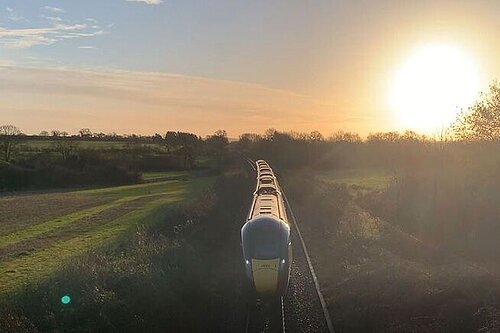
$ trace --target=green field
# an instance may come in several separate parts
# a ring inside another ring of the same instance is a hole
[[[81,148],[107,149],[125,149],[130,145],[126,142],[122,141],[96,141],[84,140],[76,138],[70,138],[66,139],[72,141]],[[63,139],[55,140],[49,140],[45,139],[39,140],[34,139],[30,140],[20,141],[21,147],[38,150],[49,149],[53,147],[55,143]],[[158,144],[148,143],[142,145],[153,147],[158,147]]]
[[[159,181],[143,184],[122,186],[88,190],[13,195],[0,197],[0,215],[2,219],[0,226],[0,294],[15,291],[27,284],[39,282],[53,274],[72,258],[80,255],[92,249],[111,244],[125,237],[140,224],[151,224],[162,220],[171,206],[192,197],[213,183],[214,177],[190,177],[186,175],[179,179],[179,173],[162,174]],[[162,180],[166,177],[172,179]]]
[[[167,172],[144,172],[143,175],[143,180],[148,181],[162,180],[169,179],[179,179],[190,176],[190,171],[169,171]]]
[[[336,170],[317,174],[316,177],[318,180],[330,183],[346,184],[348,186],[353,186],[368,190],[382,189],[388,186],[393,176],[387,170],[367,169],[348,169],[346,170]]]

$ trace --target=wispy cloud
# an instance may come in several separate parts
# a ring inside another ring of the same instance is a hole
[[[129,2],[140,2],[152,5],[156,5],[161,3],[164,1],[162,0],[126,0]]]
[[[26,20],[25,18],[18,13],[13,9],[9,7],[6,7],[5,10],[7,13],[6,17],[7,17],[8,20],[15,21],[19,21]]]
[[[201,135],[207,134],[224,127],[233,137],[243,132],[261,132],[270,127],[286,130],[292,129],[301,131],[320,130],[328,135],[345,116],[333,112],[333,107],[310,97],[253,84],[169,74],[128,71],[104,71],[46,68],[26,68],[15,66],[0,66],[0,100],[4,101],[2,105],[4,122],[13,123],[27,131],[38,132],[43,129],[58,128],[73,131],[85,126],[91,126],[94,130],[143,133],[152,133],[173,129],[193,131]]]
[[[80,46],[77,48],[82,49],[95,49],[95,47],[93,46]]]
[[[105,33],[101,30],[95,31],[95,29],[89,30],[87,25],[83,24],[75,24],[71,25],[65,24],[56,24],[50,27],[38,28],[12,29],[4,28],[0,27],[0,47],[13,48],[28,48],[37,45],[50,45],[62,40],[78,38],[85,38],[97,36]]]
[[[50,45],[63,40],[82,38],[88,38],[98,36],[106,33],[100,27],[95,20],[91,22],[87,20],[83,23],[77,22],[70,22],[59,16],[55,15],[49,16],[42,13],[41,17],[47,20],[46,25],[40,27],[18,28],[0,27],[0,47],[7,48],[28,48],[37,45]],[[64,14],[64,9],[53,7],[43,7],[42,9],[52,13],[57,13]]]
[[[43,8],[42,6],[42,10],[53,13],[65,13],[65,10],[61,8],[57,7],[48,6],[44,6]]]

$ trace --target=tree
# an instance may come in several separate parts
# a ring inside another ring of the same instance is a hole
[[[84,129],[80,129],[79,132],[80,137],[85,138],[93,137],[92,136],[92,132],[91,130],[87,128],[82,128]]]
[[[264,136],[265,140],[269,141],[273,141],[273,139],[277,132],[277,130],[273,128],[270,128],[266,130]]]
[[[21,136],[21,132],[16,126],[10,125],[2,125],[0,128],[0,150],[2,153],[3,158],[5,162],[10,162],[15,151],[15,147],[17,144],[17,139],[20,134]]]
[[[195,163],[197,150],[200,139],[194,134],[190,133],[180,132],[168,131],[165,136],[164,141],[166,145],[168,153],[170,153],[172,149],[176,153],[181,154],[183,158],[183,162],[184,168],[190,169],[194,167]]]
[[[49,136],[49,132],[44,130],[40,132],[39,136],[44,137],[45,137]]]
[[[209,152],[214,156],[219,166],[221,166],[225,151],[229,143],[227,136],[227,132],[224,130],[218,130],[212,135],[207,137],[205,143]]]
[[[240,142],[245,143],[256,143],[262,140],[262,136],[258,134],[252,133],[244,133],[240,135],[239,140]]]
[[[59,130],[52,130],[51,132],[51,136],[56,137],[62,136],[61,135],[62,132]]]
[[[482,93],[480,99],[473,105],[460,113],[455,123],[452,127],[455,135],[459,140],[468,141],[491,141],[500,140],[500,83],[497,80],[490,85],[488,93]]]
[[[309,134],[308,138],[310,142],[320,142],[324,140],[324,138],[322,134],[318,131],[313,131]]]
[[[173,131],[168,131],[165,136],[164,141],[167,148],[167,152],[170,153],[172,149],[175,149],[178,145],[177,132]]]
[[[60,139],[56,141],[55,141],[53,145],[55,150],[60,153],[63,160],[63,161],[67,161],[73,151],[77,148],[77,144],[72,140],[64,139]]]
[[[156,133],[155,134],[152,138],[153,142],[157,144],[162,144],[164,142],[163,138],[160,134]]]
[[[361,143],[361,138],[358,133],[351,132],[337,131],[331,135],[329,139],[331,142],[340,143]]]
[[[399,133],[397,132],[379,132],[375,133],[370,133],[367,138],[367,142],[370,143],[396,143],[400,141],[401,137]]]

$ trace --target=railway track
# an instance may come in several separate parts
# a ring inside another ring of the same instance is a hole
[[[263,302],[258,300],[254,303],[248,303],[245,330],[246,333],[258,332],[275,333],[287,332],[284,307],[284,298],[280,296],[279,300],[267,301]]]
[[[258,300],[254,303],[249,303],[247,307],[247,312],[245,328],[245,333],[256,332],[325,332],[334,333],[334,328],[325,301],[320,289],[320,286],[305,243],[287,197],[282,190],[288,214],[292,221],[294,233],[299,242],[294,242],[294,267],[291,278],[292,283],[288,294],[285,298],[281,297],[279,301],[265,302]],[[249,159],[247,161],[255,171],[255,163]]]
[[[326,325],[329,333],[334,333],[334,329],[328,309],[320,288],[319,282],[317,277],[308,252],[307,247],[301,233],[294,214],[292,210],[288,199],[285,193],[283,193],[288,212],[292,220],[295,231],[298,236],[302,250],[306,259],[307,264],[309,272],[313,281],[316,293],[319,300]]]

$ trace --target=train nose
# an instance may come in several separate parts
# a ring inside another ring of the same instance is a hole
[[[263,294],[275,293],[277,289],[278,284],[279,268],[279,259],[262,260],[256,259],[252,259],[252,270],[255,288],[258,293]]]

